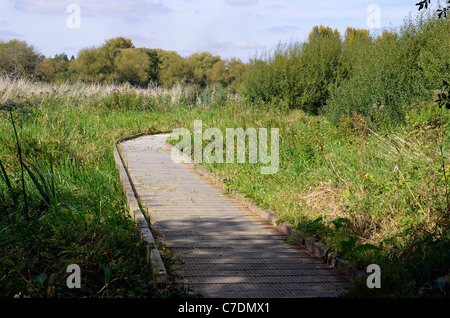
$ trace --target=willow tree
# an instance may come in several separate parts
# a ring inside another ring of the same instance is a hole
[[[299,107],[310,113],[317,114],[328,98],[330,85],[334,83],[336,72],[338,68],[340,55],[342,47],[342,41],[338,30],[325,26],[314,26],[312,31],[309,33],[307,42],[303,44],[300,60],[302,76],[301,88],[296,102]]]
[[[34,74],[37,78],[43,81],[48,82],[62,81],[66,79],[68,75],[69,61],[67,55],[63,53],[64,54],[57,55],[53,58],[47,58],[43,60],[37,65],[35,69]]]
[[[174,51],[158,50],[158,56],[161,63],[158,75],[158,84],[165,87],[172,87],[176,84],[180,82],[185,82],[188,76],[186,59],[184,58]]]
[[[16,76],[30,76],[33,74],[36,67],[44,58],[33,46],[28,44],[24,41],[16,39],[7,42],[0,41],[0,73]]]
[[[106,40],[102,46],[82,49],[78,54],[78,58],[71,62],[70,69],[72,80],[81,80],[89,82],[110,83],[118,83],[127,82],[138,85],[144,85],[148,83],[149,76],[146,71],[149,66],[149,58],[143,51],[135,48],[131,40],[121,37]]]
[[[119,54],[115,57],[114,61],[115,75],[116,79],[121,82],[127,82],[134,85],[144,85],[148,83],[149,77],[148,73],[146,71],[150,64],[147,54],[139,50],[129,48],[125,49],[121,49]]]
[[[210,53],[206,52],[200,53],[195,53],[187,58],[186,63],[188,74],[188,80],[197,85],[204,87],[210,82],[207,78],[209,73],[213,69],[215,64],[220,62],[221,60],[220,56],[214,56]],[[216,72],[218,69],[216,67]]]

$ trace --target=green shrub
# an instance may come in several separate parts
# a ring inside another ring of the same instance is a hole
[[[256,57],[251,60],[249,66],[243,76],[242,91],[243,96],[253,103],[264,102],[287,103],[289,108],[298,108],[314,114],[318,113],[320,108],[327,99],[329,94],[328,86],[334,81],[334,76],[341,48],[340,36],[337,30],[322,26],[315,26],[310,34],[306,43],[296,41],[286,44],[279,44],[274,50],[263,52],[260,57]]]
[[[391,32],[386,30],[369,44],[359,48],[357,52],[350,54],[359,56],[351,61],[351,70],[333,87],[330,98],[324,108],[324,113],[332,123],[338,123],[342,117],[350,117],[353,111],[369,118],[377,124],[383,126],[393,126],[404,122],[405,106],[419,101],[430,100],[434,91],[440,88],[444,79],[448,76],[450,68],[450,22],[446,19],[440,19],[432,15],[421,14],[414,20],[408,17],[399,32]],[[341,70],[350,62],[341,56]]]

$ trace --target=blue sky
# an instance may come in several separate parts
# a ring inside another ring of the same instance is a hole
[[[411,11],[415,15],[417,11],[414,0],[351,0],[347,1],[327,0],[149,0],[0,0],[0,40],[8,41],[14,38],[24,40],[46,56],[52,56],[64,52],[70,56],[75,55],[82,48],[100,46],[109,38],[120,36],[131,38],[136,47],[159,48],[176,51],[183,56],[206,51],[224,58],[238,57],[245,62],[257,52],[274,47],[277,43],[295,40],[303,41],[314,25],[325,25],[338,29],[343,34],[348,26],[369,29],[373,32],[378,32],[383,28],[399,27]],[[373,22],[375,11],[367,11],[372,3],[379,9],[379,25],[368,24],[368,19]],[[75,4],[80,10],[80,14],[75,16],[76,11],[67,10],[70,4]],[[67,23],[68,18],[72,22],[79,21],[79,25]]]

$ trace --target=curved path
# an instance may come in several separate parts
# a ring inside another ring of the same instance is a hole
[[[337,297],[343,290],[346,280],[324,264],[320,259],[312,256],[299,246],[285,242],[287,237],[261,218],[222,193],[193,171],[192,165],[174,163],[170,154],[172,147],[166,143],[169,134],[142,137],[121,143],[123,157],[136,188],[140,200],[148,209],[152,229],[158,235],[158,239],[172,249],[184,262],[184,266],[177,272],[185,284],[195,292],[209,298],[244,298],[319,297]]]

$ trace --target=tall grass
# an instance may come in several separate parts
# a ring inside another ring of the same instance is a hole
[[[202,119],[205,128],[216,127],[224,130],[228,127],[280,127],[280,166],[276,175],[263,175],[259,174],[259,165],[247,164],[204,164],[205,168],[216,174],[229,186],[237,189],[262,207],[270,209],[302,231],[313,235],[336,253],[352,260],[356,267],[362,270],[374,263],[381,265],[384,284],[382,290],[369,290],[363,281],[356,285],[360,289],[353,292],[352,296],[399,297],[419,297],[419,289],[433,285],[433,281],[449,273],[450,249],[449,231],[448,178],[449,138],[443,135],[448,128],[441,123],[448,123],[449,112],[439,108],[433,101],[408,106],[406,110],[408,124],[386,134],[376,132],[368,119],[356,114],[336,127],[322,116],[310,116],[299,110],[283,111],[260,105],[252,109],[242,102],[238,106],[228,103],[220,111],[197,113],[197,119]]]

